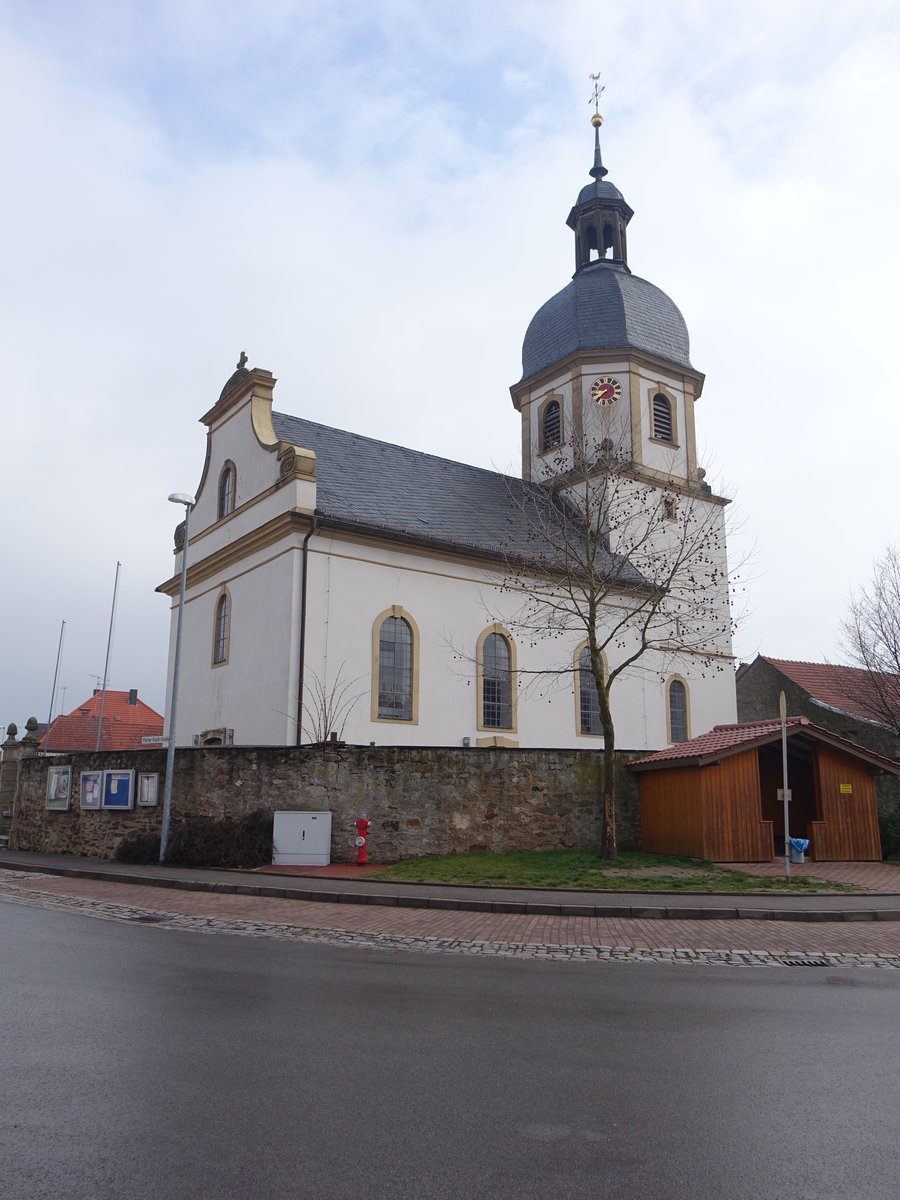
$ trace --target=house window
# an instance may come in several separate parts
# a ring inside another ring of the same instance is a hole
[[[593,673],[589,646],[584,646],[578,656],[578,665],[579,729],[582,734],[603,734],[596,684]]]
[[[664,496],[662,502],[662,516],[664,520],[671,521],[675,521],[677,514],[677,504],[674,497]]]
[[[233,463],[227,462],[223,468],[220,478],[218,496],[218,520],[230,515],[234,508],[236,473]]]
[[[513,725],[512,714],[512,659],[510,643],[503,634],[492,632],[483,641],[481,661],[482,669],[482,725],[487,728],[511,729]]]
[[[673,428],[673,416],[671,400],[660,391],[653,395],[652,406],[652,419],[653,435],[654,439],[674,443]]]
[[[230,619],[229,600],[227,592],[223,592],[218,599],[215,611],[213,657],[213,665],[225,664],[228,660]]]
[[[668,725],[669,743],[686,742],[689,737],[688,706],[688,694],[686,685],[684,681],[676,677],[671,679],[667,684]]]
[[[551,400],[544,409],[542,417],[541,450],[546,451],[559,446],[561,441],[561,412],[559,400]]]
[[[378,700],[377,715],[379,719],[409,721],[413,720],[413,658],[414,640],[411,626],[402,616],[387,616],[381,623],[379,634],[378,653]]]

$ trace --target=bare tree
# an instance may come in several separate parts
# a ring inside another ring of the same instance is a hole
[[[900,550],[891,546],[875,564],[871,584],[852,595],[849,613],[843,624],[844,643],[853,662],[864,672],[853,696],[871,719],[890,728],[900,736]]]
[[[610,437],[560,449],[544,484],[518,483],[509,488],[515,512],[505,556],[504,592],[525,597],[509,624],[531,643],[554,637],[570,647],[575,633],[586,643],[604,741],[601,854],[616,857],[615,802],[615,732],[610,696],[619,678],[652,650],[656,652],[655,670],[679,660],[701,661],[704,673],[730,669],[731,614],[725,540],[724,500],[714,496],[701,475],[689,483],[675,475],[651,477],[635,468],[627,452],[616,448]],[[571,656],[551,674],[579,678],[579,664]]]
[[[308,695],[303,731],[311,742],[325,747],[333,733],[337,735],[337,740],[342,740],[347,719],[362,693],[352,693],[351,689],[359,683],[358,679],[343,681],[342,676],[344,663],[330,686],[313,671],[309,672]]]

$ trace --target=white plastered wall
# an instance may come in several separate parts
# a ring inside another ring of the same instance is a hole
[[[582,736],[578,731],[574,676],[569,670],[584,634],[574,630],[561,639],[532,640],[515,634],[515,616],[522,602],[516,596],[500,592],[490,574],[479,567],[400,550],[365,547],[330,537],[325,530],[311,541],[306,661],[328,693],[335,684],[350,684],[347,695],[357,698],[340,732],[347,742],[406,745],[455,745],[497,735],[524,746],[601,747],[603,738]],[[372,719],[372,641],[375,618],[395,605],[409,613],[420,632],[418,723]],[[612,693],[617,746],[630,749],[654,749],[666,744],[664,681],[668,657],[652,651],[619,678]],[[479,635],[496,620],[515,636],[519,685],[516,730],[478,729],[475,650]],[[734,686],[730,660],[720,676],[681,654],[676,670],[690,683],[693,728],[735,718]],[[309,688],[306,703],[313,703]]]
[[[292,529],[260,548],[228,554],[240,541],[293,510],[311,514],[315,506],[316,485],[313,477],[281,479],[275,444],[263,445],[254,429],[251,392],[236,405],[210,422],[207,468],[191,514],[188,566],[202,571],[206,578],[188,585],[183,623],[176,738],[177,746],[191,745],[193,736],[215,728],[233,729],[236,744],[291,744],[295,739],[299,660],[299,608],[302,534]],[[228,659],[224,664],[212,664],[216,604],[226,588],[230,610]],[[224,463],[234,464],[236,479],[233,513],[218,519],[218,487]],[[167,697],[171,695],[177,600],[172,605],[167,686]],[[223,565],[211,572],[204,565],[223,557]],[[173,576],[180,576],[181,553],[175,555]]]

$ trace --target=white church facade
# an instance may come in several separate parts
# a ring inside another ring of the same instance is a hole
[[[202,421],[207,427],[206,459],[190,518],[189,546],[177,530],[174,574],[158,589],[173,598],[168,692],[170,696],[182,553],[188,558],[175,739],[177,744],[296,745],[335,735],[352,744],[602,748],[603,742],[583,627],[569,622],[546,637],[534,625],[534,594],[555,595],[551,570],[529,584],[529,548],[535,541],[528,506],[541,502],[566,509],[566,529],[578,528],[579,503],[590,480],[615,474],[618,498],[605,516],[598,565],[618,582],[606,590],[596,625],[606,633],[604,660],[609,670],[633,651],[641,622],[625,619],[642,593],[668,591],[647,650],[617,678],[610,697],[618,749],[653,750],[736,720],[724,536],[725,499],[713,495],[696,460],[694,409],[704,378],[691,364],[685,322],[670,298],[627,268],[626,230],[632,211],[606,176],[596,136],[594,167],[568,218],[576,243],[576,275],[532,318],[523,345],[523,376],[510,390],[523,430],[521,480],[353,434],[277,410],[272,373],[241,362]],[[681,582],[648,569],[661,544],[678,553],[692,522],[707,531],[702,554],[706,600],[694,610]],[[636,515],[644,522],[646,537],[633,538]]]

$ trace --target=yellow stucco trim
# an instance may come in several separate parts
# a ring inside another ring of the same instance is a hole
[[[536,427],[539,458],[559,451],[566,444],[566,424],[564,398],[562,394],[552,391],[547,393],[537,407],[537,422]],[[556,402],[559,407],[560,420],[559,429],[559,442],[551,447],[544,447],[543,436],[543,426],[546,409],[551,402]]]
[[[584,732],[581,728],[580,687],[580,670],[579,661],[582,651],[589,646],[588,640],[584,639],[575,649],[573,658],[574,672],[575,729],[578,736],[602,741],[604,736],[602,730],[597,733]],[[600,655],[603,667],[604,677],[608,676],[608,662],[605,654],[601,648]]]
[[[629,368],[629,393],[631,436],[631,459],[635,464],[643,465],[642,419],[641,402],[641,376],[637,368],[632,364]]]
[[[660,380],[649,386],[647,393],[648,397],[649,427],[650,433],[649,441],[675,449],[680,449],[678,417],[678,396]],[[655,430],[653,401],[657,394],[663,395],[669,402],[672,439],[657,438]]]
[[[497,735],[476,738],[476,747],[481,748],[501,747],[508,748],[518,748],[519,744],[517,740]]]
[[[515,640],[506,628],[495,622],[482,631],[478,638],[476,645],[477,718],[477,730],[486,730],[500,728],[506,728],[513,733],[517,732],[517,694],[518,690],[516,648]],[[510,650],[510,694],[511,724],[507,727],[486,726],[484,722],[483,703],[484,696],[483,657],[484,644],[488,636],[495,633],[505,637]]]
[[[685,443],[687,454],[689,478],[696,479],[697,465],[696,436],[695,431],[694,408],[695,399],[692,381],[686,379],[684,386],[685,432]]]
[[[584,391],[581,364],[576,368],[572,368],[571,377],[572,431],[572,440],[573,450],[577,454],[579,449],[584,447]]]
[[[210,664],[213,669],[228,665],[230,654],[230,631],[232,615],[232,597],[227,585],[223,584],[218,590],[213,606],[212,643]],[[219,607],[223,597],[226,602],[225,653],[221,660],[216,661],[216,650]]]
[[[671,724],[670,689],[672,684],[677,681],[683,685],[685,690],[685,712],[686,740],[690,740],[691,734],[690,689],[688,682],[684,677],[678,674],[673,674],[666,680],[664,692],[665,696],[666,726],[667,742],[673,745]]]
[[[378,615],[373,623],[372,636],[371,709],[371,720],[376,723],[391,725],[418,725],[419,699],[419,656],[420,636],[418,626],[411,614],[399,605],[395,604]],[[411,718],[405,719],[378,716],[379,673],[380,669],[380,631],[385,620],[390,617],[403,619],[411,630],[412,640],[412,689]]]

